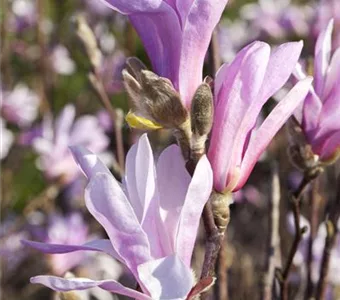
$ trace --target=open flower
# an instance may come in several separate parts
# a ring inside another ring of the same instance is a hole
[[[340,148],[340,120],[339,116],[340,112],[340,47],[336,50],[331,59],[331,39],[333,27],[333,21],[330,21],[327,27],[319,36],[315,47],[314,70],[314,76],[315,80],[313,86],[305,99],[301,115],[296,117],[300,123],[307,142],[311,145],[313,153],[316,154],[321,162],[329,162],[333,161],[338,157]],[[294,74],[300,79],[306,76],[300,66]]]
[[[40,156],[38,160],[38,166],[44,173],[48,179],[60,179],[66,184],[71,182],[78,176],[79,172],[78,168],[74,162],[68,147],[72,145],[81,145],[89,148],[96,153],[102,153],[107,147],[109,143],[109,139],[105,134],[103,128],[101,128],[97,117],[88,115],[81,116],[75,121],[75,107],[72,105],[66,105],[54,122],[49,116],[46,116],[42,124],[38,128],[34,128],[30,131],[21,136],[22,143],[32,143],[34,149]]]
[[[155,167],[151,148],[147,136],[143,135],[137,144],[132,147],[127,155],[126,174],[122,186],[116,181],[104,164],[100,162],[95,155],[83,148],[77,147],[72,148],[73,154],[89,181],[85,194],[86,206],[90,212],[105,229],[109,239],[92,241],[81,246],[60,245],[56,244],[51,245],[34,242],[25,242],[28,244],[47,253],[63,253],[82,250],[102,251],[117,259],[131,271],[137,281],[142,292],[127,288],[113,280],[94,281],[86,278],[65,279],[52,276],[39,276],[32,278],[30,282],[43,284],[57,291],[64,291],[86,289],[98,286],[106,290],[138,299],[185,299],[194,284],[190,263],[200,218],[204,206],[209,197],[212,186],[212,172],[208,161],[205,156],[200,159],[192,179],[187,172],[179,148],[174,145],[169,147],[161,154]]]
[[[176,90],[180,93],[184,106],[189,107],[194,93],[202,81],[202,75],[204,59],[211,37],[213,30],[218,22],[228,0],[211,1],[207,0],[188,0],[176,1],[154,0],[103,0],[108,6],[128,16],[142,40],[153,66],[154,72],[160,76],[165,77],[171,80]]]
[[[261,42],[254,42],[241,50],[229,65],[224,64],[217,73],[215,81],[215,113],[208,157],[212,165],[214,176],[214,188],[220,192],[229,192],[238,190],[245,184],[256,162],[274,136],[304,98],[308,92],[312,79],[308,78],[298,83],[273,110],[258,128],[256,123],[262,107],[269,98],[280,89],[288,79],[298,60],[302,47],[302,42],[287,43],[280,46],[271,52],[268,44]]]
[[[12,91],[4,91],[3,96],[3,100],[1,104],[1,112],[4,118],[9,122],[16,124],[21,127],[29,126],[36,118],[38,113],[39,103],[39,97],[24,84],[17,84]]]

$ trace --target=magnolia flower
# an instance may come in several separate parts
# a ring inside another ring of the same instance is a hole
[[[259,36],[264,33],[265,35],[275,39],[281,39],[289,35],[306,35],[309,31],[309,26],[308,22],[311,18],[311,15],[313,11],[310,6],[296,6],[291,3],[291,0],[259,0],[258,3],[252,3],[243,6],[241,10],[241,16],[245,19],[250,21],[253,28],[251,29],[257,31]]]
[[[75,121],[75,107],[72,105],[67,105],[60,114],[53,124],[50,118],[46,117],[39,129],[33,129],[34,137],[28,137],[27,133],[25,138],[31,141],[34,149],[40,156],[37,162],[39,168],[43,170],[48,179],[56,179],[61,178],[64,183],[69,183],[75,179],[79,173],[76,165],[68,148],[71,145],[82,145],[87,147],[97,153],[102,153],[108,147],[109,140],[100,126],[97,117],[88,115],[80,117]]]
[[[137,144],[133,146],[127,154],[126,173],[122,186],[117,182],[103,163],[92,153],[81,147],[73,147],[72,151],[75,158],[87,177],[89,182],[85,192],[85,202],[89,211],[104,228],[109,238],[108,240],[98,240],[81,245],[74,245],[46,244],[34,242],[25,242],[31,246],[47,253],[64,253],[81,250],[101,251],[110,255],[126,266],[133,274],[139,285],[141,292],[125,287],[113,280],[94,281],[86,278],[65,279],[52,276],[38,276],[31,279],[32,283],[39,283],[58,291],[82,290],[97,286],[109,291],[141,300],[162,299],[185,299],[194,284],[193,276],[190,267],[190,263],[201,214],[204,206],[209,197],[212,186],[212,172],[207,158],[203,155],[191,179],[186,169],[178,147],[174,145],[167,148],[160,156],[156,166],[155,166],[151,148],[147,136],[143,135]]]
[[[7,155],[11,147],[14,140],[14,136],[12,132],[8,129],[6,128],[6,124],[4,120],[0,117],[0,128],[1,138],[1,142],[0,147],[1,145],[0,154],[0,160],[4,159]]]
[[[38,113],[39,103],[39,97],[24,84],[17,84],[12,91],[4,91],[3,95],[3,99],[1,105],[1,112],[3,117],[9,122],[16,124],[21,127],[28,126],[36,119]]]
[[[314,73],[314,83],[304,102],[301,113],[296,116],[301,125],[304,134],[308,142],[311,146],[313,152],[321,162],[329,162],[333,161],[338,157],[340,148],[340,120],[339,116],[340,112],[340,47],[336,50],[330,59],[331,47],[331,38],[333,26],[333,21],[330,21],[327,27],[319,36],[315,48]],[[295,74],[299,79],[307,77],[300,66],[296,70]]]
[[[50,61],[51,59],[51,64],[55,72],[62,75],[70,75],[74,73],[76,68],[74,62],[70,57],[69,50],[68,52],[67,48],[62,45],[57,45],[53,50],[51,54]]]
[[[316,37],[320,35],[323,30],[327,27],[327,25],[332,18],[334,19],[334,25],[335,29],[333,32],[333,49],[340,47],[340,2],[337,0],[321,0],[317,2],[316,7],[314,7],[314,11],[316,15],[313,21],[313,32]]]
[[[86,242],[88,239],[88,227],[85,223],[80,213],[73,213],[68,216],[64,217],[60,215],[52,215],[50,218],[49,223],[46,234],[45,242],[53,244],[75,245],[79,245]],[[84,259],[84,255],[77,253],[70,254],[66,254],[54,255],[49,257],[49,263],[52,269],[54,274],[59,275],[63,275],[67,271],[76,266]]]
[[[211,1],[207,0],[199,0],[195,1],[191,0],[176,1],[154,0],[132,0],[128,1],[118,0],[103,0],[108,6],[128,16],[131,22],[137,31],[143,42],[153,66],[154,71],[160,76],[170,79],[176,90],[180,93],[183,103],[186,107],[190,107],[192,97],[202,80],[202,74],[204,59],[211,37],[214,28],[218,22],[228,0]]]
[[[268,44],[261,42],[254,42],[241,50],[229,65],[224,64],[217,73],[215,81],[215,97],[214,101],[215,113],[208,157],[212,165],[214,176],[214,188],[219,192],[227,192],[236,191],[244,185],[256,162],[274,136],[304,98],[308,92],[312,79],[308,78],[298,83],[274,109],[263,122],[260,126],[255,126],[262,107],[269,98],[282,87],[289,77],[297,62],[302,48],[302,42],[287,43],[280,46],[271,52]]]

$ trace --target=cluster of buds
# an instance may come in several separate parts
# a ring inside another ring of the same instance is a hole
[[[190,114],[183,104],[180,96],[169,79],[161,77],[150,71],[146,67],[141,61],[136,58],[128,58],[126,67],[123,71],[124,84],[131,99],[134,107],[128,114],[126,119],[131,127],[145,130],[148,129],[159,129],[163,128],[172,130],[173,133],[181,147],[183,155],[186,160],[192,160],[197,163],[200,157],[205,153],[205,142],[212,126],[213,114],[213,97],[209,83],[212,81],[208,78],[199,86],[193,97]]]

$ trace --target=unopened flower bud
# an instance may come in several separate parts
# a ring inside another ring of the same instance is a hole
[[[183,123],[187,122],[188,118],[188,113],[182,103],[179,94],[174,88],[170,80],[166,78],[161,77],[150,71],[145,69],[145,66],[135,58],[132,58],[127,61],[127,68],[123,70],[123,75],[125,87],[135,106],[134,112],[138,115],[161,125],[162,127],[171,129],[180,128]]]
[[[205,153],[205,143],[208,135],[211,129],[213,120],[213,96],[210,87],[207,83],[202,83],[198,88],[195,93],[192,101],[191,112],[191,129],[192,133],[191,144],[191,160],[198,161],[201,156]]]
[[[94,34],[87,23],[85,17],[82,15],[79,15],[75,16],[74,21],[76,25],[76,33],[78,37],[82,42],[84,46],[91,63],[94,69],[97,70],[101,65],[102,55],[98,47],[96,39]]]

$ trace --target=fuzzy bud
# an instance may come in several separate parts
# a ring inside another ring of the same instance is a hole
[[[208,135],[211,129],[213,121],[213,96],[209,84],[204,82],[198,88],[195,93],[192,101],[191,112],[191,129],[192,133],[191,144],[191,160],[197,162],[201,156],[205,153],[205,143]]]
[[[169,129],[180,128],[182,124],[186,123],[189,117],[187,111],[183,105],[178,93],[174,88],[170,80],[166,78],[161,77],[150,71],[145,69],[145,66],[135,58],[128,59],[127,68],[123,70],[123,78],[126,89],[135,107],[134,112],[142,117],[149,119],[164,127]]]

